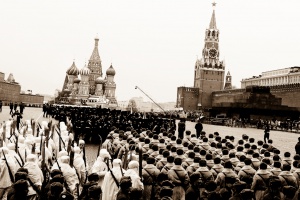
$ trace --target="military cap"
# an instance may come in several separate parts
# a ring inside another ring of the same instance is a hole
[[[176,152],[178,155],[183,155],[184,153],[185,152],[181,149],[177,149]]]
[[[154,164],[155,163],[155,159],[153,157],[149,157],[146,159],[148,165],[149,164]]]

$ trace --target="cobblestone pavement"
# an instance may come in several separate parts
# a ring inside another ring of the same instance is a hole
[[[237,140],[241,138],[243,134],[247,134],[251,137],[255,138],[255,141],[259,140],[263,140],[264,133],[262,129],[250,128],[239,128],[220,126],[205,124],[203,124],[204,130],[207,134],[216,132],[219,132],[220,136],[225,137],[226,135],[230,135],[234,136]],[[281,156],[284,152],[289,151],[292,155],[296,154],[294,148],[300,136],[300,134],[290,132],[280,131],[270,131],[270,137],[273,141],[274,146],[281,150]],[[42,117],[42,108],[34,108],[26,107],[24,111],[23,117],[23,121],[33,118],[34,119],[41,123],[44,120],[48,121],[51,119]],[[96,158],[97,154],[98,145],[91,145],[87,144],[86,147],[86,153],[87,159],[89,166],[92,166]],[[9,108],[5,106],[0,114],[0,122],[10,119],[9,112]],[[195,133],[195,128],[194,130],[195,123],[187,121],[186,124],[186,130],[190,130],[193,133]],[[178,125],[178,120],[177,123]]]

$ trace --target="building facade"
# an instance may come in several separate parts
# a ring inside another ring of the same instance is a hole
[[[0,100],[2,101],[3,105],[8,105],[10,102],[17,103],[23,102],[25,105],[30,106],[43,106],[44,96],[40,95],[25,94],[21,93],[21,85],[17,82],[15,80],[13,74],[9,74],[8,78],[5,81],[5,74],[1,72],[0,73]]]
[[[72,104],[81,105],[81,104],[95,106],[99,106],[113,108],[117,108],[117,101],[115,96],[116,84],[114,80],[114,77],[116,73],[112,65],[112,63],[108,69],[107,68],[105,77],[103,77],[101,60],[98,49],[99,38],[96,36],[94,48],[88,63],[80,71],[76,66],[74,61],[70,68],[66,72],[65,80],[63,86],[62,91],[59,95],[58,102],[68,103]]]
[[[215,3],[213,3],[213,11],[209,25],[205,32],[205,40],[204,47],[202,51],[202,57],[196,60],[194,68],[194,87],[177,87],[177,107],[183,108],[185,110],[194,110],[206,108],[211,108],[212,104],[212,92],[222,90],[224,89],[225,67],[225,62],[220,59],[219,39],[220,33],[218,28],[216,24],[215,9]]]
[[[296,67],[292,67],[274,70],[263,72],[262,73],[262,74],[258,76],[254,76],[250,78],[242,79],[241,84],[241,88],[245,88],[248,86],[256,85],[259,86],[277,86],[293,84],[300,83],[300,67],[298,66],[294,66]]]

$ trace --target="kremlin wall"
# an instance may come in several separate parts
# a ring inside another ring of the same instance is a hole
[[[12,74],[9,74],[8,78],[5,81],[5,74],[1,72],[0,73],[0,100],[2,101],[3,105],[8,105],[11,100],[14,104],[16,102],[18,103],[22,102],[27,106],[37,106],[39,107],[43,105],[44,97],[44,96],[36,94],[37,95],[22,93],[21,90],[21,85],[17,82],[15,80]]]

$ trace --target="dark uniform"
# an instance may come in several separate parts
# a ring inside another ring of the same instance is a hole
[[[267,125],[265,126],[264,135],[264,142],[267,143],[266,138],[269,142],[270,133],[270,129],[269,125]]]

